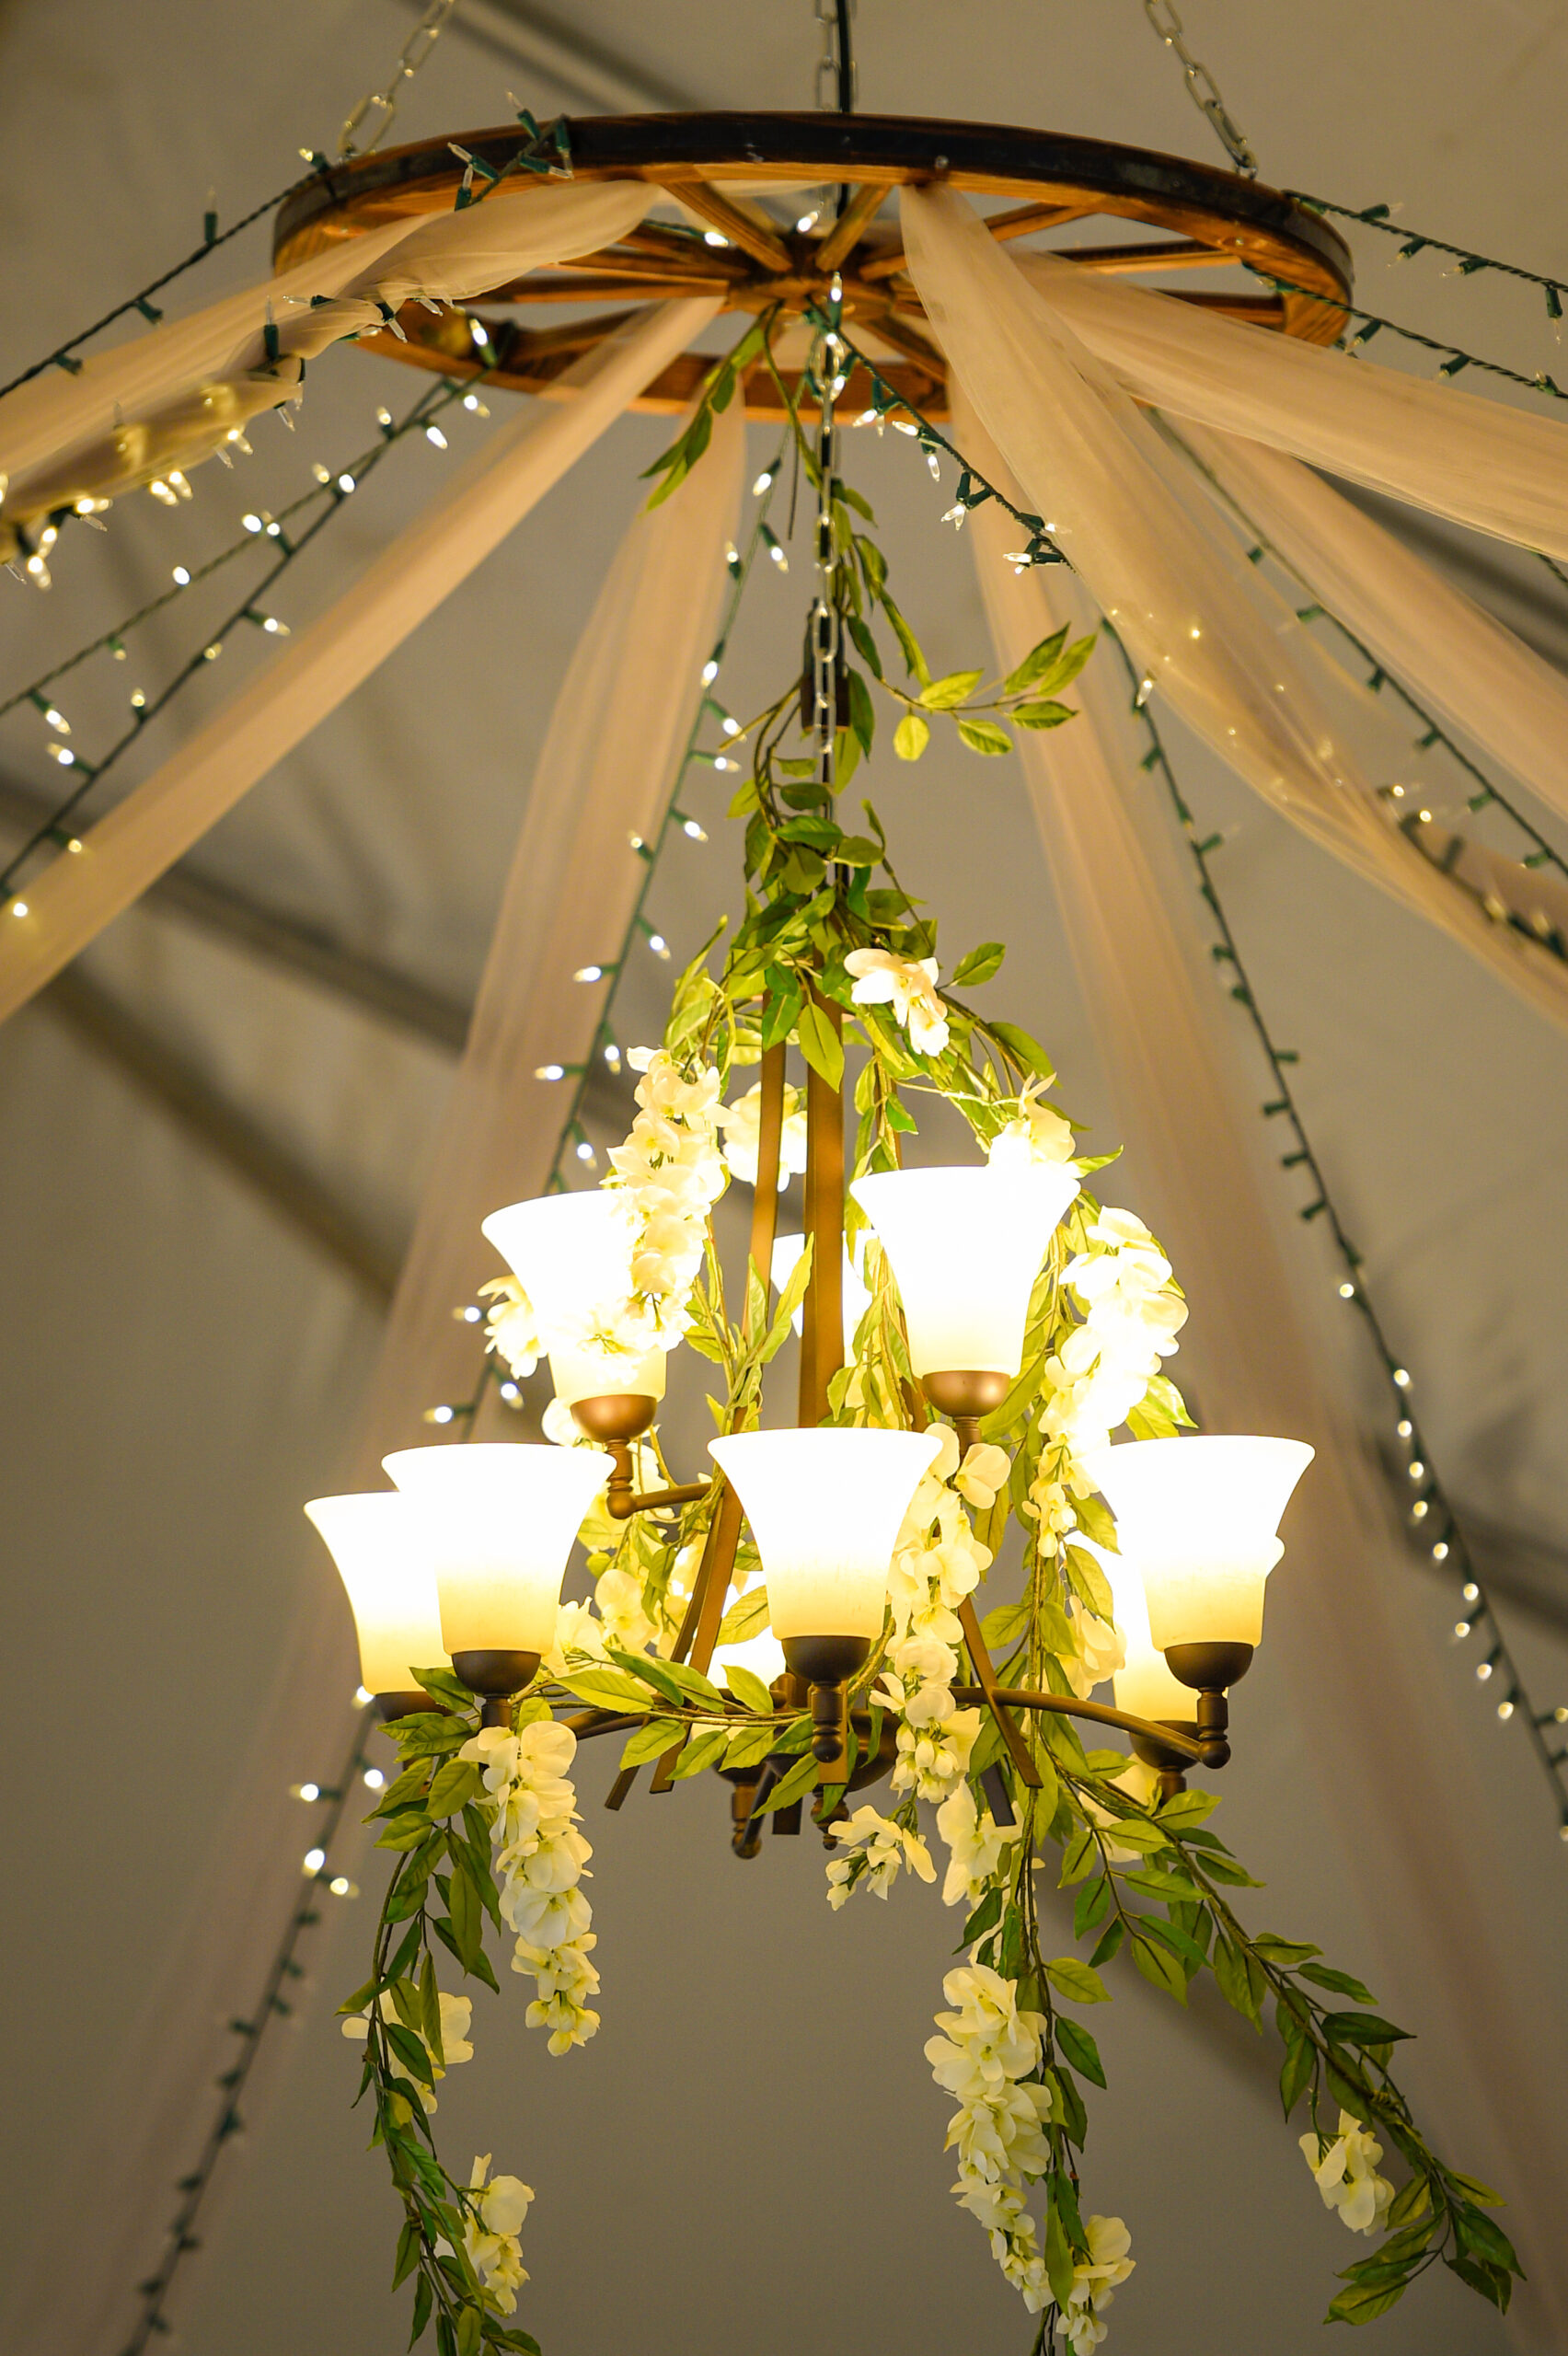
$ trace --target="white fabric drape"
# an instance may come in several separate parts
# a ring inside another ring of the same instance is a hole
[[[1324,606],[1356,635],[1383,666],[1455,728],[1530,786],[1560,814],[1568,817],[1568,683],[1559,672],[1308,468],[1262,444],[1187,423],[1181,437],[1228,497]]]
[[[1568,2260],[1557,2190],[1568,2167],[1568,2131],[1541,2097],[1564,2063],[1561,2014],[1549,1981],[1504,1932],[1513,1917],[1488,1865],[1487,1808],[1465,1773],[1475,1730],[1459,1723],[1449,1695],[1422,1686],[1419,1621],[1387,1512],[1316,1366],[1239,1125],[1220,1025],[1226,1001],[1198,981],[1204,951],[1171,912],[1193,902],[1162,841],[1148,844],[1133,823],[1124,780],[1138,775],[1133,758],[1119,759],[1111,676],[1096,658],[1073,692],[1082,716],[1020,746],[1057,901],[1126,1148],[1143,1174],[1136,1207],[1161,1235],[1194,1307],[1173,1371],[1201,1402],[1210,1428],[1285,1433],[1309,1440],[1318,1451],[1286,1522],[1287,1557],[1269,1602],[1268,1673],[1285,1677],[1310,1741],[1315,1774],[1357,1873],[1368,1919],[1387,1946],[1378,1992],[1388,2011],[1422,2031],[1411,2069],[1446,2158],[1501,2185],[1531,2286],[1516,2304],[1527,2345],[1545,2355],[1568,2337]],[[1009,666],[1063,621],[1093,626],[1059,572],[1016,575],[1000,559],[1015,527],[989,505],[973,518],[975,559],[1000,665]],[[954,436],[985,465],[988,445],[957,391]]]
[[[1159,694],[1229,765],[1303,833],[1458,941],[1555,1022],[1568,1028],[1568,967],[1532,941],[1492,920],[1401,837],[1329,722],[1311,678],[1286,643],[1292,618],[1235,549],[1192,514],[1193,485],[1149,421],[997,245],[965,200],[951,190],[904,191],[903,217],[909,264],[930,320],[979,415],[1046,525]]]
[[[28,914],[0,930],[0,1021],[15,1011],[229,809],[327,714],[335,709],[494,548],[719,307],[716,298],[699,297],[659,306],[571,371],[576,397],[525,411],[486,443],[443,498],[396,538],[350,590],[147,780],[86,834],[79,854],[62,854],[25,888]]]
[[[462,212],[394,224],[332,245],[281,274],[86,361],[78,375],[46,374],[0,400],[0,527],[86,495],[110,497],[170,467],[190,466],[209,454],[234,422],[297,395],[305,363],[339,339],[383,325],[383,312],[417,297],[461,303],[542,266],[614,243],[642,218],[651,193],[638,181],[537,188],[497,196]],[[273,322],[279,356],[269,362],[264,329]]]
[[[627,837],[655,840],[671,796],[727,582],[722,552],[739,513],[745,433],[737,404],[721,419],[703,461],[668,502],[632,522],[564,683],[538,762],[469,1036],[363,1422],[363,1461],[341,1483],[385,1485],[378,1457],[391,1446],[431,1437],[419,1411],[433,1395],[471,1388],[481,1344],[449,1313],[497,1264],[477,1230],[485,1211],[544,1185],[562,1118],[564,1091],[533,1081],[537,1062],[582,1060],[593,1047],[605,993],[573,982],[576,967],[605,956],[628,920],[644,870]],[[251,2005],[299,1879],[300,1811],[287,1788],[303,1772],[328,1774],[350,1732],[346,1703],[356,1679],[349,1616],[334,1571],[317,1550],[318,1577],[300,1607],[279,1679],[256,1734],[213,1876],[193,1903],[90,2150],[63,2192],[60,2229],[31,2254],[11,2313],[17,2343],[35,2356],[99,2356],[122,2345],[134,2312],[133,2285],[156,2263],[179,2176],[192,2164],[213,2112],[215,2074],[234,2058],[225,2023]],[[265,2078],[247,2088],[243,2113],[253,2133],[290,2053],[286,2032],[270,2038]],[[325,2004],[361,1976],[352,1958],[326,1970],[317,1933],[309,1961]],[[237,2161],[225,2159],[202,2223],[209,2236],[227,2200]],[[93,2234],[85,2245],[79,2229],[84,2184],[92,2188]],[[334,1863],[354,1872],[352,1831],[334,1853]]]
[[[381,1486],[380,1455],[429,1436],[420,1420],[425,1406],[471,1391],[478,1365],[474,1332],[451,1315],[502,1265],[478,1230],[489,1211],[545,1188],[566,1107],[566,1087],[535,1078],[540,1066],[585,1064],[594,1053],[611,978],[589,987],[571,979],[576,970],[609,957],[628,926],[647,869],[630,838],[657,842],[699,695],[728,579],[722,553],[737,522],[744,447],[744,421],[736,403],[719,419],[708,454],[673,498],[631,524],[556,702],[479,988],[472,1024],[394,1304],[381,1361],[367,1400],[357,1481]]]
[[[1518,545],[1568,559],[1568,423],[1289,338],[1203,313],[1173,297],[1126,285],[1048,255],[1020,255],[1016,265],[1131,393],[1170,413],[1263,442],[1349,479]]]

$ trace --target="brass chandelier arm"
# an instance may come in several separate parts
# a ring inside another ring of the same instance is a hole
[[[1013,1764],[1026,1784],[1039,1789],[1043,1780],[1026,1741],[1002,1702],[994,1669],[983,1635],[972,1596],[965,1596],[958,1605],[958,1615],[966,1646],[980,1684],[980,1692],[1001,1733]]]
[[[995,1687],[990,1695],[979,1685],[953,1685],[954,1699],[968,1705],[994,1700],[1005,1707],[1055,1714],[1092,1723],[1111,1725],[1148,1742],[1170,1749],[1197,1764],[1219,1763],[1212,1760],[1213,1746],[1181,1732],[1173,1726],[1144,1719],[1109,1705],[1031,1689]]]

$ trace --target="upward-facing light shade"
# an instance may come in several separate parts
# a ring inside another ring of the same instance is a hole
[[[1304,1443],[1284,1438],[1202,1436],[1121,1443],[1088,1452],[1083,1461],[1116,1516],[1120,1550],[1143,1577],[1153,1646],[1159,1649],[1205,1641],[1256,1645],[1261,1638],[1265,1579],[1284,1551],[1274,1532],[1289,1497],[1314,1451]]]
[[[870,1220],[888,1255],[904,1306],[914,1373],[982,1369],[1013,1377],[1020,1370],[1029,1299],[1052,1232],[1079,1189],[1078,1178],[1058,1164],[1017,1169],[992,1165],[909,1170],[877,1173],[856,1180],[850,1191]]]
[[[362,1683],[370,1693],[408,1692],[415,1688],[414,1669],[441,1666],[445,1654],[432,1555],[409,1500],[394,1491],[321,1497],[306,1504],[305,1510],[330,1551],[350,1601],[358,1634]]]
[[[761,1554],[773,1634],[781,1640],[805,1636],[875,1637],[882,1630],[891,1558],[898,1531],[918,1481],[940,1447],[940,1434],[828,1428],[751,1433],[710,1441],[709,1449],[741,1497]]]
[[[558,1194],[517,1203],[490,1215],[480,1230],[508,1262],[531,1302],[547,1339],[553,1334],[586,1334],[597,1310],[614,1310],[630,1292],[630,1234],[626,1217],[626,1197],[615,1190],[594,1189],[577,1194]],[[568,1406],[583,1398],[618,1392],[662,1398],[665,1390],[665,1353],[659,1349],[639,1358],[583,1343],[553,1346],[548,1353],[556,1395]]]
[[[1177,1680],[1152,1641],[1143,1576],[1128,1556],[1090,1546],[1112,1585],[1115,1623],[1124,1640],[1125,1656],[1123,1667],[1114,1672],[1113,1683],[1116,1707],[1150,1720],[1191,1724],[1195,1707],[1193,1690]],[[1075,1543],[1087,1544],[1080,1537]]]
[[[571,1545],[595,1492],[607,1480],[612,1460],[604,1450],[535,1443],[469,1442],[398,1451],[383,1462],[412,1509],[434,1568],[444,1647],[449,1655],[471,1650],[546,1653],[552,1645],[561,1582]]]

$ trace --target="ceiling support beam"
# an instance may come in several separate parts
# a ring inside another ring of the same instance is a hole
[[[383,1308],[390,1301],[399,1265],[317,1178],[225,1097],[179,1054],[74,964],[64,969],[40,996],[40,1003],[67,1025],[79,1041],[116,1070],[207,1155],[236,1177],[288,1226],[330,1259]]]

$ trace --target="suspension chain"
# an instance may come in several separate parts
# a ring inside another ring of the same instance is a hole
[[[822,48],[816,69],[815,101],[818,110],[851,113],[858,97],[858,70],[852,52],[848,25],[856,11],[857,0],[815,0],[815,16],[822,31]]]
[[[1173,50],[1181,63],[1189,96],[1209,121],[1236,169],[1249,178],[1257,175],[1258,160],[1247,137],[1230,113],[1209,69],[1192,55],[1185,42],[1183,23],[1172,0],[1143,0],[1148,22],[1163,42]]]
[[[357,155],[368,154],[378,145],[395,120],[401,84],[411,78],[424,64],[456,5],[456,0],[432,0],[403,47],[386,88],[367,94],[345,120],[339,138],[338,161],[345,161]],[[380,115],[373,133],[363,144],[355,145],[355,133],[373,111]]]

